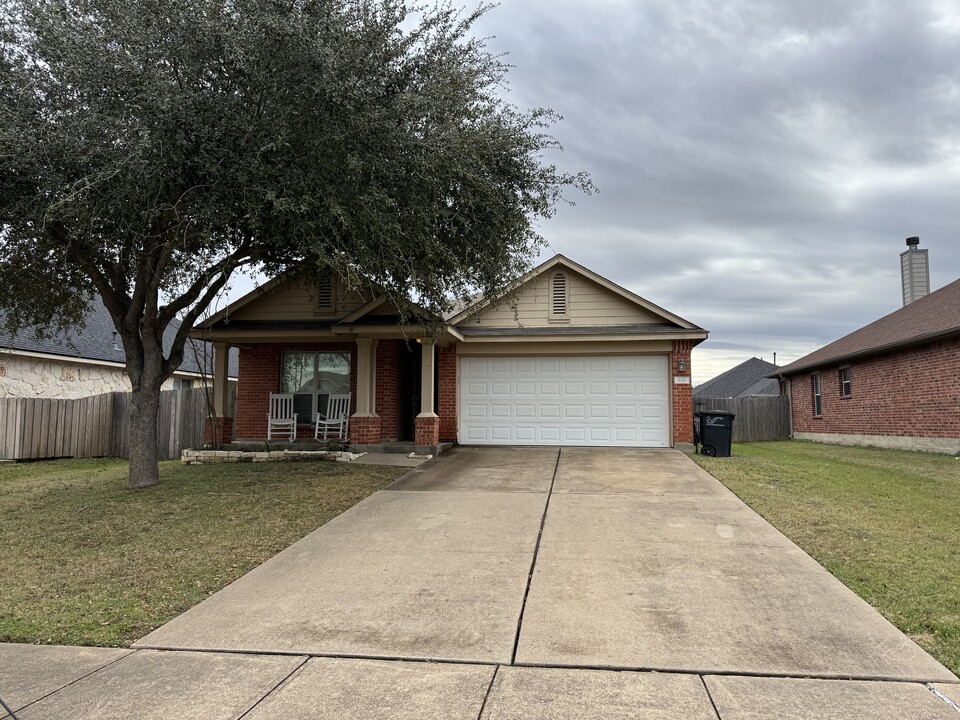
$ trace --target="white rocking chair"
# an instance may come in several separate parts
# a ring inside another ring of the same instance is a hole
[[[294,411],[294,394],[277,394],[271,393],[269,400],[269,411],[267,415],[268,433],[268,441],[273,439],[274,435],[292,442],[296,439],[297,425],[297,415]]]
[[[325,413],[316,413],[315,440],[328,440],[331,436],[335,439],[346,439],[348,430],[351,393],[344,394],[332,394],[328,396],[327,408]]]

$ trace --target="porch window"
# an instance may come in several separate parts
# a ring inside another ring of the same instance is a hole
[[[318,411],[325,411],[329,394],[350,392],[350,352],[284,352],[281,361],[281,393],[294,393],[294,410],[298,415],[298,422],[312,423]]]
[[[814,416],[818,417],[822,416],[821,376],[818,372],[811,375],[811,383],[813,398],[813,404]]]

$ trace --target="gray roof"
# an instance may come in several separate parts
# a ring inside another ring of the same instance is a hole
[[[99,298],[95,298],[87,315],[84,327],[73,328],[66,332],[42,339],[36,339],[34,328],[24,328],[15,336],[0,331],[0,351],[7,349],[90,360],[124,364],[125,360],[121,342],[108,311]],[[188,340],[184,355],[184,360],[178,370],[191,373],[201,373],[200,362],[208,366],[206,372],[212,372],[212,349],[207,342],[193,341],[196,353]],[[169,353],[173,338],[179,326],[179,321],[174,320],[167,329],[164,338],[164,353]],[[238,350],[232,347],[230,355],[229,377],[238,377]]]
[[[758,358],[754,357],[710,380],[694,388],[693,393],[694,398],[702,398],[706,399],[717,398],[747,397],[761,395],[780,395],[779,380],[765,377],[778,371],[778,366]]]

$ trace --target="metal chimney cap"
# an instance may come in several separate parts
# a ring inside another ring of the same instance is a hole
[[[920,239],[919,237],[908,237],[906,240],[906,245],[911,248],[919,245]]]

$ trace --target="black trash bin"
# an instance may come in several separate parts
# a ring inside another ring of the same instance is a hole
[[[701,445],[700,454],[710,456],[727,457],[731,455],[732,430],[735,413],[723,411],[702,411],[696,413],[699,423],[699,441]]]

